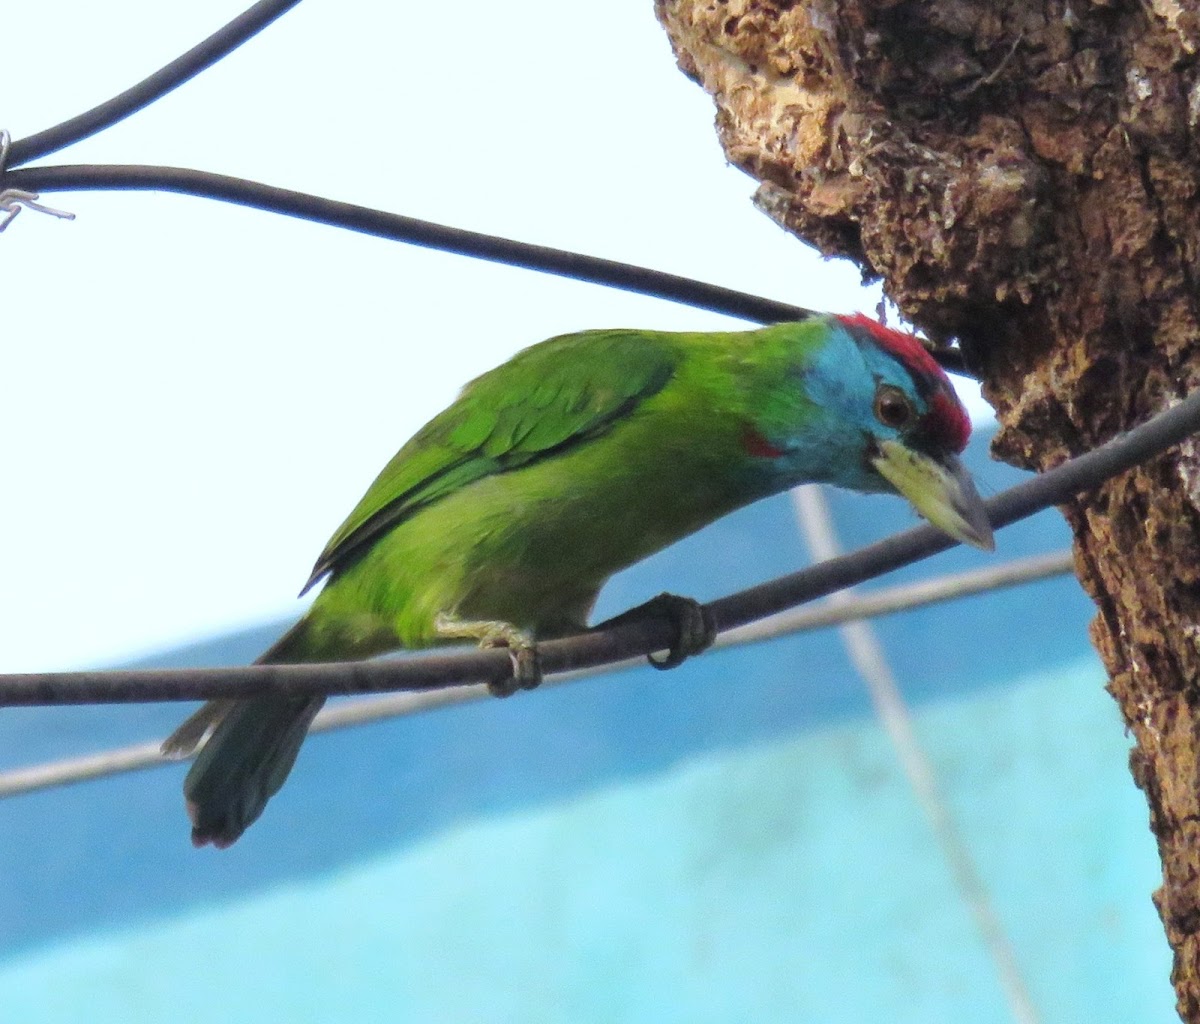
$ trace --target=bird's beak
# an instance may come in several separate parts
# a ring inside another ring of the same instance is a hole
[[[932,524],[957,540],[987,551],[994,550],[993,532],[981,499],[970,475],[956,456],[950,455],[938,460],[909,448],[894,440],[884,440],[878,443],[878,454],[871,460],[875,469]]]

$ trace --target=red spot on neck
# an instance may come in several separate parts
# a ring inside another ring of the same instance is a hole
[[[761,458],[778,458],[786,453],[774,445],[754,427],[748,424],[743,424],[741,430],[741,444],[744,452],[752,457]]]

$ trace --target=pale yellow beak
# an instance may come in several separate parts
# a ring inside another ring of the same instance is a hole
[[[987,551],[994,550],[993,532],[981,499],[970,475],[956,456],[948,455],[940,461],[909,448],[894,440],[879,441],[879,453],[872,461],[875,469],[933,525],[955,539]]]

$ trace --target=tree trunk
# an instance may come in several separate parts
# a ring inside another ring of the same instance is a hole
[[[1145,420],[1196,388],[1200,364],[1200,3],[1185,0],[655,0],[681,68],[715,97],[718,132],[730,160],[762,182],[756,201],[773,218],[829,255],[846,256],[886,282],[889,294],[910,318],[935,337],[957,336],[1001,419],[995,454],[1033,469],[1045,469]],[[1063,508],[1075,532],[1077,573],[1099,608],[1091,633],[1110,675],[1112,691],[1136,740],[1131,770],[1147,797],[1165,874],[1156,901],[1175,955],[1173,977],[1182,1018],[1200,1022],[1200,445],[1191,441]]]

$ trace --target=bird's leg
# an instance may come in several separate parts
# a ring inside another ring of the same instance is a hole
[[[660,660],[651,655],[647,655],[648,662],[657,669],[665,670],[679,666],[690,656],[700,653],[712,645],[716,636],[716,624],[710,611],[694,599],[667,593],[663,593],[647,602],[604,622],[593,628],[598,629],[653,617],[668,619],[676,631],[676,637],[666,657]]]
[[[478,621],[461,620],[444,612],[437,615],[434,622],[436,632],[442,637],[475,639],[481,648],[506,647],[512,664],[512,673],[503,679],[488,682],[488,689],[493,696],[502,697],[510,696],[519,689],[533,689],[541,683],[542,675],[536,646],[530,635],[507,622],[486,620]]]

